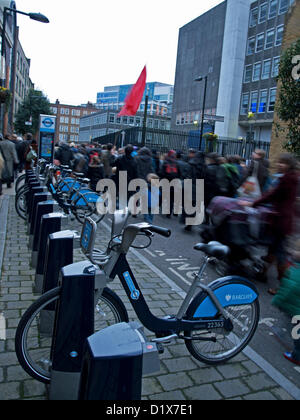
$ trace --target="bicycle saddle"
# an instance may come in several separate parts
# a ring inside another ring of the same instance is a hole
[[[200,251],[204,252],[207,255],[213,257],[219,258],[223,258],[229,255],[230,251],[229,247],[226,246],[218,242],[214,241],[207,244],[201,243],[200,243],[194,246],[194,249]]]

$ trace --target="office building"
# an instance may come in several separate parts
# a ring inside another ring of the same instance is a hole
[[[270,142],[276,94],[276,78],[280,58],[281,44],[286,12],[294,0],[227,0],[181,28],[179,34],[172,119],[172,129],[188,131],[195,130],[195,124],[199,126],[202,116],[202,109],[204,101],[204,81],[194,82],[200,76],[207,76],[207,89],[205,103],[204,119],[214,124],[214,130],[219,137],[230,138],[246,137]],[[249,124],[248,112],[253,112],[254,117]]]
[[[95,113],[96,114],[83,116],[80,120],[79,143],[85,143],[90,142],[94,139],[105,136],[108,134],[115,133],[133,127],[143,127],[144,113],[139,112],[134,116],[126,116],[118,117],[119,111],[113,110],[105,111],[104,109]],[[147,117],[147,127],[152,129],[161,130],[170,130],[170,118],[167,116],[158,115],[149,113]]]
[[[248,28],[243,79],[241,93],[241,102],[239,120],[239,135],[250,137],[256,140],[270,141],[274,116],[277,88],[277,79],[279,68],[282,43],[285,26],[286,13],[295,0],[259,0],[251,4]],[[248,116],[249,111],[254,114],[254,118],[249,121]]]
[[[140,112],[144,112],[146,94],[148,94],[148,113],[151,115],[160,115],[164,116],[171,115],[173,96],[173,86],[167,84],[156,82],[146,83],[145,92],[138,111]],[[120,85],[116,86],[111,86],[105,87],[103,92],[97,92],[97,101],[96,105],[98,109],[105,110],[120,110],[124,106],[126,97],[129,93],[133,85]]]

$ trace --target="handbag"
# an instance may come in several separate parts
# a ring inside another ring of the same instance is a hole
[[[26,161],[28,162],[32,162],[31,161],[36,159],[37,158],[37,154],[31,147],[30,150],[27,155],[26,157]]]
[[[254,162],[254,168],[253,175],[248,177],[246,180],[238,190],[238,195],[242,197],[247,197],[255,199],[261,197],[262,194],[260,186],[258,180],[257,176],[258,172],[258,162]]]

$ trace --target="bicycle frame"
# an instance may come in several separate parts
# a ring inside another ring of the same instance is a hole
[[[190,302],[191,295],[189,292],[181,307],[177,316],[173,318],[165,319],[158,318],[152,314],[133,273],[130,267],[125,254],[121,253],[109,277],[113,279],[118,276],[127,295],[139,319],[147,329],[155,333],[167,333],[179,335],[180,332],[198,330],[210,330],[220,328],[224,328],[229,331],[233,330],[231,321],[222,315],[217,319],[208,319],[204,320],[200,319],[196,320],[189,320],[183,319],[183,315]],[[191,288],[193,294],[199,283],[198,275]],[[223,308],[218,304],[220,308],[223,313]]]

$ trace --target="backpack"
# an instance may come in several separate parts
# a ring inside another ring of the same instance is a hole
[[[178,168],[176,164],[177,163],[167,162],[165,166],[165,172],[168,176],[169,175],[176,177],[176,176],[178,173]]]
[[[227,186],[227,192],[230,197],[235,197],[237,193],[237,191],[241,184],[241,181],[239,173],[235,169],[232,165],[224,165],[224,168],[226,172]]]

